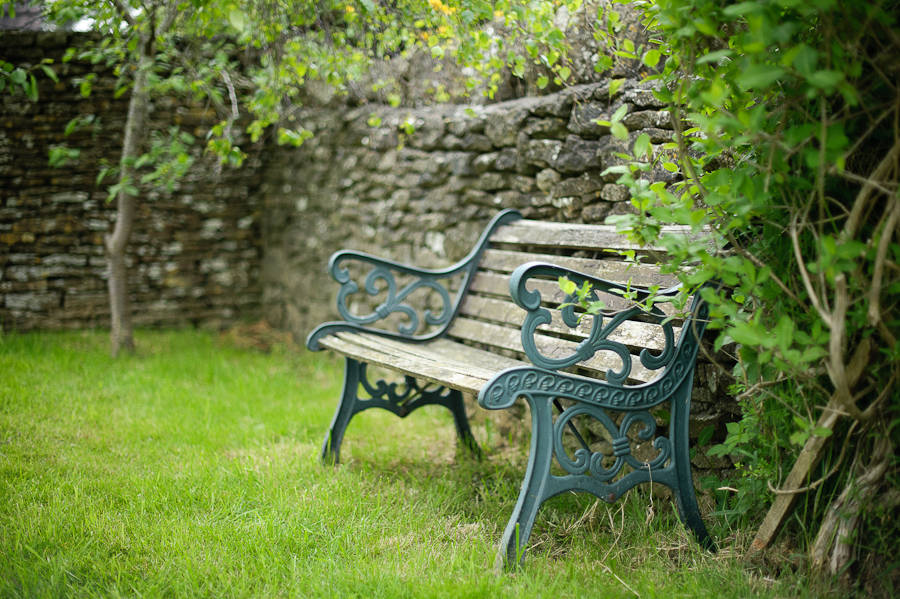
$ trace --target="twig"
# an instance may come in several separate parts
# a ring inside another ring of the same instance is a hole
[[[896,192],[896,182],[893,182],[895,189],[891,189],[885,186],[892,184],[888,182],[875,181],[870,177],[865,177],[846,170],[840,171],[834,168],[831,168],[829,174],[836,175],[854,182],[866,185],[870,185],[875,189],[889,196],[893,195]]]
[[[898,341],[887,327],[883,320],[880,307],[880,298],[882,290],[882,284],[884,273],[884,268],[890,243],[896,231],[898,216],[900,212],[900,199],[895,197],[879,241],[874,262],[872,279],[869,291],[869,298],[867,316],[870,325],[877,328],[889,347],[894,347]]]
[[[863,414],[866,420],[870,420],[874,415],[874,413],[881,402],[887,398],[892,390],[897,377],[897,373],[896,371],[892,373],[891,377],[879,395],[866,409]]]
[[[600,565],[612,576],[619,582],[629,591],[635,595],[636,597],[640,598],[640,594],[632,588],[626,583],[609,568],[604,562],[600,562]]]
[[[851,435],[858,424],[855,420],[847,434],[837,461],[829,472],[814,482],[802,487],[787,489],[779,488],[775,488],[769,480],[765,481],[770,492],[777,495],[783,495],[800,494],[815,489],[837,472],[844,459]]]
[[[809,273],[804,262],[800,246],[797,228],[797,215],[795,214],[792,218],[789,230],[798,270],[800,274],[810,300],[814,308],[818,313],[821,319],[827,323],[831,321],[831,315],[823,309],[818,296],[810,278]]]
[[[875,182],[886,177],[889,170],[893,166],[900,155],[900,140],[895,140],[894,144],[865,181],[857,196],[851,209],[851,213],[842,232],[842,236],[845,240],[855,238],[861,225],[864,208],[872,193],[876,188]]]

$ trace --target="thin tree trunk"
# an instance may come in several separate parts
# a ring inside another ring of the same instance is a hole
[[[144,131],[149,109],[147,86],[148,71],[152,64],[152,41],[144,39],[140,45],[140,54],[129,104],[120,163],[120,188],[116,197],[117,211],[114,229],[105,239],[105,251],[109,266],[108,286],[111,318],[111,353],[114,358],[123,350],[130,352],[134,351],[133,329],[127,279],[126,250],[134,222],[137,200],[125,187],[137,187],[134,163],[140,153],[140,138]]]
[[[851,469],[855,477],[850,480],[844,490],[830,505],[823,520],[810,553],[813,568],[821,571],[826,569],[832,575],[836,575],[844,571],[853,559],[853,553],[860,516],[875,495],[889,467],[893,454],[893,448],[889,438],[881,438],[876,443],[872,455],[863,457],[858,455]],[[855,476],[857,470],[862,470],[861,474]],[[867,466],[861,463],[868,462]]]

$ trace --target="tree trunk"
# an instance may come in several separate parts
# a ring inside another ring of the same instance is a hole
[[[853,559],[853,552],[857,539],[857,529],[862,512],[876,494],[880,486],[893,458],[893,448],[889,438],[882,438],[876,441],[872,455],[862,456],[858,454],[851,468],[852,477],[843,491],[829,506],[810,552],[812,565],[814,569],[836,575],[843,572]],[[856,477],[857,470],[863,471]]]
[[[127,277],[126,250],[134,222],[137,199],[127,188],[134,189],[138,183],[134,164],[140,152],[140,137],[144,132],[149,110],[147,83],[148,72],[153,62],[152,41],[144,39],[140,45],[140,55],[131,93],[120,162],[119,190],[116,197],[117,209],[113,232],[105,237],[105,251],[109,267],[108,285],[111,319],[111,353],[114,358],[123,350],[130,352],[135,350]]]

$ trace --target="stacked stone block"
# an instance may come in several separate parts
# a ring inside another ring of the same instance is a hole
[[[332,289],[320,283],[329,253],[346,246],[426,267],[446,266],[466,254],[489,218],[502,208],[519,208],[529,217],[567,222],[602,222],[607,216],[632,210],[626,188],[616,183],[619,173],[604,173],[607,167],[624,164],[619,154],[629,149],[638,135],[645,132],[656,145],[673,139],[671,118],[649,88],[628,81],[612,95],[607,84],[586,84],[547,96],[525,98],[484,106],[438,106],[410,110],[368,105],[349,110],[312,109],[305,114],[305,123],[316,135],[298,150],[269,156],[260,192],[265,203],[266,265],[264,269],[264,310],[270,322],[298,333],[332,316]],[[629,131],[629,140],[618,140],[599,121],[607,121],[622,104],[629,110],[623,122]],[[645,175],[653,180],[671,180],[672,174],[660,168]]]
[[[5,91],[0,96],[0,326],[4,330],[54,329],[108,326],[107,269],[102,240],[114,223],[114,204],[107,201],[107,182],[96,184],[103,163],[118,163],[128,96],[115,97],[116,76],[102,64],[77,61],[61,62],[65,49],[85,42],[83,33],[4,33],[0,43],[3,60],[18,65],[38,64],[45,56],[53,59],[59,83],[38,73],[39,101]],[[173,192],[142,195],[129,248],[129,282],[135,321],[138,326],[221,325],[243,318],[258,318],[261,293],[259,203],[255,194],[261,161],[256,150],[241,170],[218,169],[198,153],[198,164]],[[192,134],[201,135],[211,116],[197,106],[157,103],[152,116],[153,125],[166,128],[176,123]],[[49,164],[50,147],[60,144],[82,149],[77,161],[56,169]],[[95,114],[94,122],[67,136],[63,133],[72,117]],[[87,76],[93,76],[92,93],[84,98],[76,85]]]

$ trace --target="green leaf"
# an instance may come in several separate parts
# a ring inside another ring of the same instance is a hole
[[[786,349],[790,347],[793,341],[793,337],[795,326],[794,322],[786,315],[782,315],[778,323],[775,328],[775,334],[779,347]]]
[[[835,87],[844,79],[844,75],[842,72],[833,70],[820,70],[812,74],[808,79],[809,83],[817,88],[826,89],[830,89]]]
[[[772,65],[756,64],[745,69],[737,76],[736,81],[740,88],[745,90],[752,89],[762,89],[771,85],[785,74],[785,69]]]
[[[228,19],[230,24],[239,32],[243,32],[247,25],[245,13],[237,7],[232,7],[228,13]]]
[[[58,82],[58,77],[55,72],[53,68],[50,67],[45,64],[41,64],[40,67],[44,74],[54,82]]]
[[[722,9],[722,13],[729,17],[736,17],[760,12],[766,9],[763,4],[759,2],[752,2],[748,1],[746,2],[742,2],[727,6]]]
[[[642,58],[642,62],[648,67],[653,68],[657,65],[661,57],[661,51],[653,49],[646,52]]]
[[[558,283],[561,290],[568,295],[573,295],[577,289],[577,285],[572,281],[564,276],[558,278]]]
[[[708,425],[701,430],[698,436],[696,444],[701,447],[707,445],[711,441],[716,429],[713,425]]]
[[[628,131],[624,125],[620,122],[613,122],[610,127],[610,131],[614,137],[623,140],[627,139],[628,135]]]
[[[623,104],[614,112],[611,118],[611,122],[615,123],[621,120],[626,114],[628,110],[628,104]]]
[[[38,86],[35,78],[33,74],[29,74],[29,79],[28,84],[24,85],[25,92],[27,96],[31,101],[36,102],[38,99]]]
[[[733,51],[728,49],[722,49],[724,50],[719,50],[708,53],[696,60],[696,64],[718,63],[721,59],[729,57],[733,55]]]
[[[21,68],[15,68],[10,75],[10,79],[14,84],[22,86],[27,80],[27,75],[26,71]]]
[[[651,143],[650,136],[646,133],[641,133],[635,141],[633,148],[634,153],[637,158],[641,158],[650,155],[651,151]]]
[[[728,331],[731,337],[737,342],[743,345],[754,346],[761,346],[767,338],[766,334],[759,326],[755,326],[747,322],[736,321]]]
[[[790,435],[789,439],[792,444],[799,446],[801,446],[805,444],[810,435],[808,431],[805,430],[801,431],[796,431]]]
[[[597,314],[601,312],[606,309],[606,305],[604,301],[600,300],[596,300],[587,303],[586,309],[589,314]]]
[[[543,89],[547,87],[549,80],[547,76],[546,75],[542,75],[537,78],[536,84],[539,89]]]
[[[624,78],[620,79],[614,79],[609,82],[609,96],[611,97],[617,94],[624,84],[626,80]]]

